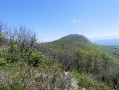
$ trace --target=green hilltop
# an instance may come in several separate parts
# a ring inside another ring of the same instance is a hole
[[[46,45],[47,47],[51,47],[49,46],[56,48],[54,47],[61,48],[65,48],[65,47],[69,48],[73,46],[74,47],[83,47],[81,48],[88,46],[86,45],[91,44],[90,40],[88,40],[85,36],[76,34],[71,34],[69,35],[68,35],[64,37],[61,38],[61,39],[50,42],[42,44],[40,45]]]

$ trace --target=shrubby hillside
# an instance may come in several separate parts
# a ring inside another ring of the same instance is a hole
[[[118,58],[115,58],[100,48],[101,47],[91,43],[86,37],[82,35],[72,34],[64,37],[58,40],[51,42],[39,44],[37,42],[36,35],[28,30],[24,25],[19,28],[10,29],[5,26],[5,24],[1,23],[0,26],[0,80],[0,89],[3,90],[9,89],[12,90],[81,90],[84,88],[87,90],[118,90],[119,88],[119,63]]]
[[[106,47],[98,46],[92,43],[84,36],[82,35],[72,34],[52,42],[41,44],[41,52],[43,52],[45,54],[51,55],[58,59],[64,66],[66,71],[75,71],[82,75],[83,73],[85,77],[86,75],[89,79],[91,74],[91,80],[89,80],[88,85],[90,86],[85,86],[86,83],[87,85],[87,82],[85,82],[84,86],[78,81],[79,82],[79,86],[87,87],[87,89],[93,86],[92,83],[93,80],[96,80],[105,84],[106,85],[99,86],[100,88],[99,90],[101,90],[101,86],[102,87],[109,86],[111,90],[112,89],[117,89],[119,88],[118,86],[119,80],[118,82],[119,75],[118,77],[119,72],[118,69],[119,63],[117,58],[115,58],[108,53],[107,53],[105,49],[108,47]],[[44,50],[46,49],[50,51],[49,52]],[[75,78],[78,79],[78,77]],[[75,72],[74,75],[75,77]],[[44,47],[45,49],[43,49]],[[94,86],[96,86],[95,84]]]

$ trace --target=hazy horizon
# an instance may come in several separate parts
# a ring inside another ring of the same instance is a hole
[[[114,37],[112,38],[110,37],[106,38],[108,37],[98,38],[98,35],[96,39],[90,36],[87,36],[83,35],[91,41],[91,42],[104,41],[119,40],[119,37]],[[37,40],[40,42],[49,42],[57,40],[62,38],[63,37],[68,36],[67,35],[54,39],[51,40],[47,38],[48,39],[44,39],[40,38]],[[78,34],[81,35],[83,34]],[[70,35],[69,33],[68,35]]]

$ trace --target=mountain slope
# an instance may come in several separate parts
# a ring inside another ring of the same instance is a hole
[[[81,74],[83,73],[90,74],[91,74],[93,79],[98,80],[103,82],[113,90],[113,88],[119,88],[117,83],[119,83],[119,81],[117,79],[119,78],[118,74],[119,74],[118,68],[119,66],[119,62],[116,60],[111,56],[107,53],[102,50],[102,48],[100,48],[96,45],[92,43],[85,37],[82,35],[73,34],[66,36],[58,40],[52,42],[46,43],[40,45],[41,52],[45,53],[44,54],[49,56],[49,55],[58,60],[62,63],[65,68],[63,68],[67,71],[72,71],[77,70],[75,71]],[[87,90],[88,88],[92,86],[88,85],[82,85],[79,81],[79,86],[86,87]],[[76,76],[75,78],[79,80],[79,79],[81,79]],[[98,90],[103,90],[101,89],[95,89]],[[88,77],[86,78],[91,78],[87,75]],[[100,88],[104,86],[99,86]],[[116,75],[115,76],[115,77],[112,76]],[[90,83],[92,83],[91,80]],[[86,81],[85,84],[87,83]],[[114,86],[116,85],[117,87]],[[109,90],[108,88],[107,90]],[[43,49],[44,48],[46,49]]]
[[[90,46],[91,45],[93,44],[89,41],[91,40],[88,40],[85,36],[76,34],[71,34],[69,35],[68,35],[58,40],[55,40],[55,41],[42,44],[41,45],[48,47],[56,48],[60,48],[65,49],[66,48],[77,47],[86,48]]]
[[[119,60],[119,46],[99,46],[100,49],[109,55],[118,60]]]

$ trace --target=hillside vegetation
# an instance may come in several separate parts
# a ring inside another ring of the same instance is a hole
[[[114,59],[114,57],[110,56],[111,55],[102,49],[105,47],[100,48],[100,47],[93,44],[85,37],[81,35],[69,35],[67,36],[62,38],[58,40],[52,42],[41,44],[41,51],[45,54],[51,55],[55,57],[65,66],[65,70],[68,71],[73,71],[75,70],[82,74],[82,73],[88,76],[87,74],[91,75],[94,80],[97,80],[103,82],[107,85],[111,87],[111,89],[117,87],[118,87],[118,67],[119,64],[117,59]],[[44,50],[47,49],[49,49],[49,52]],[[77,76],[76,80],[78,78]],[[89,89],[90,86],[88,86]],[[117,82],[117,85],[114,84],[116,84]],[[45,49],[43,49],[44,47]],[[87,84],[89,85],[91,84]],[[84,85],[83,87],[85,87]],[[106,50],[106,47],[105,48]]]
[[[58,40],[51,42],[39,44],[37,42],[35,34],[26,29],[23,25],[19,28],[16,28],[11,31],[7,28],[7,30],[1,22],[0,33],[0,73],[0,89],[3,90],[35,90],[82,90],[83,87],[87,90],[119,90],[119,63],[118,58],[115,58],[108,53],[103,51],[102,48],[105,48],[103,47],[101,48],[91,43],[86,37],[82,35],[72,34],[64,37]],[[72,79],[76,80],[78,85],[77,89],[76,85],[72,85]],[[67,71],[70,74],[66,75]]]
[[[100,50],[101,49],[106,53],[107,53],[114,58],[118,60],[119,60],[119,46],[100,46]]]

